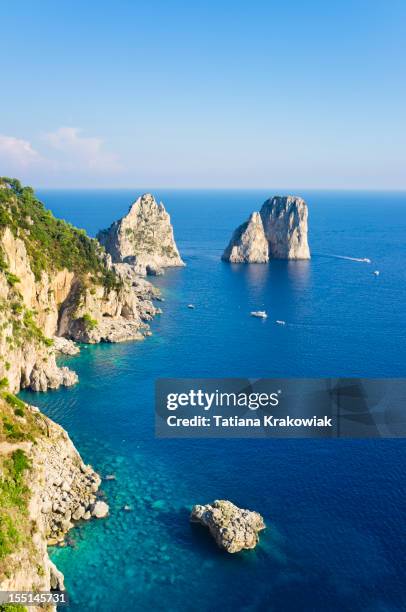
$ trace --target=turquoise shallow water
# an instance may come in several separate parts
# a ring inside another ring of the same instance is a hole
[[[309,193],[312,262],[273,262],[268,266],[230,266],[218,260],[233,228],[263,201],[267,194],[258,192],[160,192],[172,215],[178,243],[188,268],[172,271],[157,280],[165,298],[163,313],[152,325],[153,336],[144,342],[84,348],[80,357],[65,360],[79,374],[80,384],[72,389],[26,396],[67,429],[86,461],[91,462],[102,475],[114,472],[118,480],[104,483],[103,489],[111,508],[110,519],[77,526],[71,533],[72,546],[52,550],[52,557],[65,574],[73,610],[209,610],[221,607],[225,610],[401,610],[406,604],[404,581],[405,485],[404,441],[218,440],[154,440],[153,407],[154,380],[160,376],[321,376],[328,375],[405,376],[405,256],[406,198],[403,194]],[[257,549],[233,557],[220,552],[202,529],[188,524],[190,505],[210,501],[221,496],[262,513],[268,526]],[[125,212],[132,195],[126,191],[90,192],[45,192],[41,197],[54,212],[94,233]],[[266,323],[248,317],[249,310],[264,308],[273,315]],[[337,258],[333,255],[373,258],[371,266]],[[289,322],[284,329],[272,324],[273,318]],[[126,503],[133,507],[132,513],[121,510]],[[382,272],[378,279],[371,273],[376,267]],[[191,301],[197,305],[193,312],[186,307]]]

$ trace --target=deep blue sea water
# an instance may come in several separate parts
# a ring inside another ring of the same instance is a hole
[[[79,373],[80,383],[76,387],[43,394],[22,394],[67,429],[80,452],[103,475],[114,472],[118,480],[102,483],[111,511],[110,518],[77,526],[70,534],[75,546],[52,549],[52,558],[65,574],[72,610],[117,612],[123,610],[183,610],[358,611],[379,612],[405,609],[406,460],[403,440],[350,441],[338,440],[154,440],[154,382],[157,377],[364,376],[406,376],[406,194],[389,193],[303,192],[309,206],[310,243],[313,255],[311,262],[272,262],[268,265],[225,265],[219,258],[234,229],[271,194],[259,191],[158,191],[172,217],[176,240],[187,265],[155,280],[165,298],[163,312],[152,324],[153,336],[142,343],[95,346],[83,349],[79,357],[64,360]],[[218,550],[204,529],[188,524],[188,514],[193,503],[206,503],[216,498],[225,498],[264,514],[267,526],[256,549],[232,556]],[[92,235],[122,215],[140,192],[122,191],[45,191],[39,195],[55,214],[87,229]],[[271,316],[265,322],[249,317],[251,309],[266,309]],[[334,256],[371,257],[371,265]],[[274,324],[275,318],[288,321],[284,328]],[[134,512],[122,512],[125,504],[133,506]],[[186,307],[192,301],[195,311]]]

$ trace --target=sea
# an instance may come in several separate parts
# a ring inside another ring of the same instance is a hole
[[[81,454],[103,476],[114,474],[117,479],[102,482],[103,494],[110,507],[110,517],[79,524],[69,533],[67,546],[50,548],[51,557],[64,574],[72,611],[120,612],[124,610],[207,611],[349,611],[388,612],[406,609],[405,557],[406,547],[406,446],[404,440],[219,439],[167,440],[154,438],[154,383],[160,377],[399,377],[406,376],[406,194],[394,192],[300,191],[309,206],[310,261],[273,261],[269,264],[231,265],[219,259],[234,229],[272,195],[278,191],[186,190],[150,189],[170,213],[177,243],[187,267],[167,270],[164,276],[150,279],[162,290],[162,312],[151,324],[152,336],[141,342],[84,346],[79,356],[60,360],[78,373],[80,381],[76,387],[43,393],[22,392],[21,396],[66,428]],[[129,206],[145,189],[124,190],[42,190],[37,195],[55,215],[87,230],[92,236],[126,213]],[[262,514],[267,526],[256,549],[233,555],[220,551],[204,527],[189,524],[190,507],[223,498]],[[251,318],[251,310],[267,310],[268,320]],[[274,324],[276,319],[286,321],[285,327]],[[368,257],[371,263],[356,261]]]

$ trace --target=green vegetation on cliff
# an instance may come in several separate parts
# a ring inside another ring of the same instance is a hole
[[[0,582],[3,578],[12,576],[19,558],[14,558],[14,554],[23,548],[31,549],[32,544],[33,524],[29,516],[28,507],[31,493],[27,484],[32,466],[28,456],[30,447],[41,436],[47,431],[43,416],[30,410],[24,402],[6,390],[7,384],[7,379],[0,379]]]
[[[51,211],[47,210],[36,197],[31,187],[23,187],[18,180],[5,177],[0,177],[0,229],[8,227],[16,237],[20,238],[24,241],[30,261],[31,267],[38,281],[43,270],[47,272],[61,270],[65,268],[79,275],[91,274],[94,282],[104,285],[107,289],[116,288],[120,283],[115,273],[107,268],[103,259],[103,249],[96,240],[89,237],[84,230],[78,229],[64,220],[55,218]],[[18,283],[19,279],[8,272],[4,258],[0,252],[0,270],[7,274],[10,286]]]
[[[10,438],[7,426],[13,428],[16,424],[16,419],[7,405],[0,399],[1,430],[0,439],[6,440],[1,443],[4,447],[4,453],[0,454],[0,574],[6,570],[2,562],[8,555],[17,551],[19,547],[27,541],[29,530],[28,509],[29,491],[25,479],[25,473],[31,468],[30,463],[23,448],[14,448],[11,444],[16,442]],[[7,444],[10,444],[10,450],[7,454]],[[25,439],[23,433],[21,439]]]

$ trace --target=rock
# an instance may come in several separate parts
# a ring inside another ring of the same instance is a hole
[[[80,520],[84,515],[86,511],[85,507],[81,505],[79,505],[75,510],[72,515],[72,519],[76,521]]]
[[[308,209],[306,203],[302,198],[294,196],[274,196],[263,204],[260,212],[266,236],[269,243],[270,258],[285,259],[310,259],[310,252],[308,244]]]
[[[308,211],[306,203],[302,198],[294,196],[275,196],[266,201],[262,207],[260,213],[254,211],[247,222],[237,228],[222,256],[223,260],[235,263],[264,263],[272,259],[310,259],[310,252],[308,244]]]
[[[234,263],[265,263],[269,261],[269,248],[260,214],[257,212],[253,212],[250,217],[249,220],[236,229],[231,239],[229,244],[222,255],[222,259]]]
[[[111,256],[113,262],[118,263],[122,262],[130,264],[138,274],[162,274],[162,268],[185,265],[180,256],[174,238],[170,217],[162,203],[158,204],[151,194],[144,194],[132,204],[127,215],[112,224],[109,228],[98,233],[97,238]]]
[[[72,386],[78,382],[78,378],[77,374],[65,366],[60,368],[56,364],[51,358],[49,361],[35,364],[30,376],[29,384],[28,386],[35,391],[45,391],[48,389],[56,389],[61,386]]]
[[[71,340],[63,337],[53,336],[54,350],[61,354],[71,356],[77,355],[80,351],[79,347]]]
[[[52,590],[63,591],[65,590],[64,583],[64,575],[55,565],[49,558],[48,560],[48,564],[50,575],[50,586]]]
[[[246,549],[253,549],[259,541],[258,532],[266,527],[262,517],[259,513],[239,508],[231,502],[226,500],[215,500],[213,504],[201,505],[195,505],[192,510],[190,518],[191,522],[199,523],[209,528],[210,532],[215,539],[218,546],[230,553],[234,553]]]
[[[91,518],[91,514],[90,511],[86,511],[83,516],[83,520],[89,520]]]
[[[42,513],[47,514],[51,512],[52,510],[52,504],[49,500],[44,502],[41,509]]]
[[[92,507],[91,511],[91,515],[96,518],[104,518],[108,515],[109,511],[109,507],[108,504],[102,501],[97,501]]]

